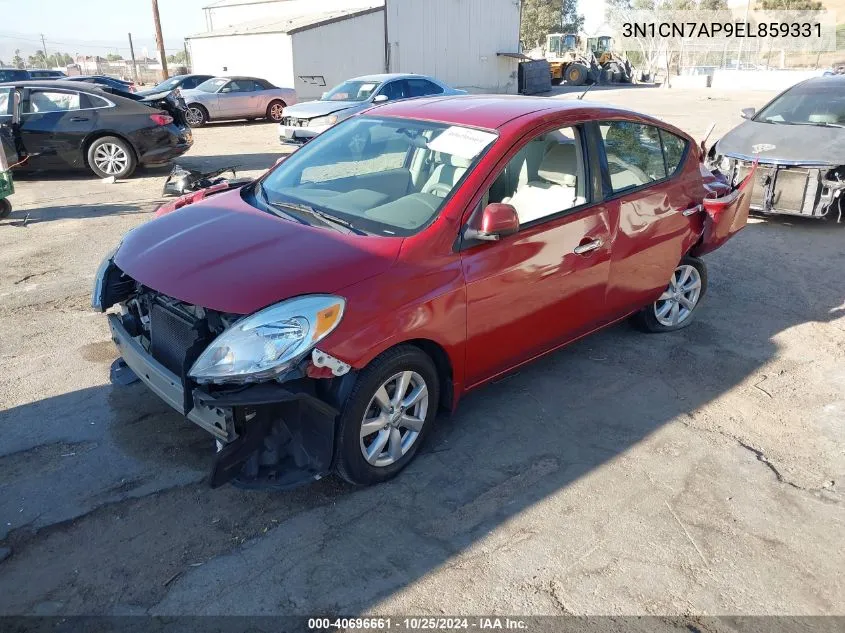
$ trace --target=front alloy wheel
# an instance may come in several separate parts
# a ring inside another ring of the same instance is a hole
[[[391,377],[380,386],[369,403],[361,425],[360,448],[367,462],[377,467],[388,466],[398,461],[408,451],[418,438],[425,422],[429,399],[427,385],[420,375],[412,371],[403,371]]]
[[[695,312],[707,289],[707,277],[705,265],[701,260],[691,257],[685,257],[672,273],[668,286],[656,301],[644,309],[634,317],[635,323],[647,332],[667,332],[683,328],[691,323]]]
[[[358,375],[339,416],[336,454],[334,468],[337,473],[350,483],[364,485],[382,482],[394,476],[411,461],[433,425],[439,401],[439,383],[437,369],[432,359],[418,347],[411,345],[400,345],[379,355]]]

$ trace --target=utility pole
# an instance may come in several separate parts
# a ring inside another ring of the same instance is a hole
[[[187,44],[187,40],[183,40],[183,45],[185,57],[185,68],[187,72],[192,72],[192,67],[189,60],[189,56]]]
[[[156,37],[156,41],[162,67],[161,76],[162,81],[169,78],[163,38],[161,28],[158,4],[158,0],[152,0],[152,7],[155,26]]]
[[[44,34],[40,34],[42,43],[42,50],[44,54],[44,58],[45,70],[47,67],[47,52]]]
[[[131,32],[128,35],[132,65],[133,73],[133,80],[138,81],[137,69],[132,38]]]

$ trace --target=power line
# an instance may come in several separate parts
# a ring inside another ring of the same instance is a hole
[[[7,34],[0,33],[0,38],[16,41],[23,41],[42,44],[42,46],[46,46],[45,41],[52,45],[64,46],[74,48],[83,48],[110,49],[117,49],[127,51],[130,49],[125,46],[116,46],[105,43],[101,44],[85,44],[78,42],[65,42],[53,40],[46,40],[36,39]],[[165,50],[177,52],[183,49],[180,47],[165,47]]]

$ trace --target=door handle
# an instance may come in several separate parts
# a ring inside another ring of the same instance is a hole
[[[703,210],[703,204],[698,204],[688,208],[682,211],[682,216],[688,217],[693,215]]]
[[[89,121],[89,117],[71,117],[70,120],[72,122],[82,122]]]
[[[573,249],[574,253],[579,255],[587,253],[597,249],[601,247],[603,243],[603,239],[597,238],[593,240],[585,243],[580,244]]]

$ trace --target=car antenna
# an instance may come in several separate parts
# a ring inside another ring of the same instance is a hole
[[[709,127],[706,132],[704,137],[701,142],[700,146],[703,156],[706,156],[707,152],[706,143],[714,129],[716,124],[714,121]]]
[[[577,98],[577,100],[582,100],[585,95],[590,91],[595,84],[596,83],[593,83],[588,86],[584,91],[584,92],[580,94]]]

